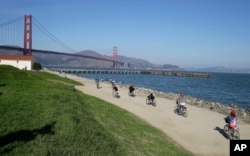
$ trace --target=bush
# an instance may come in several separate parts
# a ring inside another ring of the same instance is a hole
[[[40,63],[38,62],[34,62],[32,66],[32,69],[35,70],[41,70],[42,67]]]

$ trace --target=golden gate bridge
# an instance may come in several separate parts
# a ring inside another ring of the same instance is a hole
[[[44,47],[48,47],[47,43],[39,48],[33,48],[33,44],[38,42],[40,46],[43,42],[40,37],[43,35],[53,41],[53,46],[58,45],[63,48],[70,52],[77,52],[62,42],[52,34],[33,17],[30,15],[25,15],[4,23],[0,24],[0,50],[7,51],[11,54],[11,51],[20,52],[24,55],[30,56],[34,53],[40,53],[50,55],[48,54],[60,55],[64,55],[69,56],[86,58],[112,62],[113,68],[122,67],[125,63],[118,60],[117,46],[113,46],[113,53],[112,58],[108,59],[109,58],[91,56],[74,53],[70,53],[59,51],[47,50],[43,50]],[[197,77],[206,78],[212,75],[205,73],[198,73],[167,71],[163,71],[133,70],[128,71],[126,70],[119,70],[121,71],[115,70],[110,71],[104,70],[95,71],[90,70],[86,71],[87,70],[65,69],[59,69],[65,71],[63,72],[74,73],[106,73],[129,74],[150,74],[157,75],[174,76]],[[35,36],[40,38],[40,43],[36,38],[34,43],[34,39]],[[38,28],[38,31],[34,31],[34,28]],[[40,32],[40,34],[32,35],[39,32]],[[54,70],[59,70],[58,68]]]
[[[34,42],[33,37],[34,31],[34,27],[37,27],[40,32],[52,40],[58,45],[71,52],[76,51],[62,42],[52,34],[43,26],[31,15],[24,15],[23,17],[19,17],[17,18],[4,23],[0,24],[0,49],[7,51],[15,51],[22,52],[24,56],[25,55],[32,55],[32,53],[52,54],[57,55],[64,55],[69,56],[86,58],[99,60],[112,62],[114,68],[120,66],[124,65],[124,62],[119,61],[118,59],[117,46],[113,46],[113,54],[112,59],[98,57],[78,54],[76,53],[68,53],[60,51],[47,50],[37,49],[33,48],[33,44]]]

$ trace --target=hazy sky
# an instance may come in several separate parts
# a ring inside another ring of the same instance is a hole
[[[31,15],[37,20],[50,32],[60,40],[67,45],[78,51],[87,50],[94,50],[101,54],[112,55],[113,46],[117,46],[119,55],[130,57],[146,59],[150,62],[158,64],[173,64],[184,68],[221,66],[228,67],[250,67],[250,0],[0,0],[0,24],[24,15]],[[38,43],[33,43],[33,48],[39,47]]]

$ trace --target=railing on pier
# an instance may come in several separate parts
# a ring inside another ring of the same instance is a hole
[[[210,78],[211,76],[211,74],[207,73],[195,72],[177,71],[170,71],[152,70],[139,70],[119,69],[121,70],[115,69],[116,70],[112,69],[62,69],[56,68],[54,69],[50,69],[50,70],[67,73],[74,74],[140,74],[155,75],[170,76],[185,77],[204,78]]]

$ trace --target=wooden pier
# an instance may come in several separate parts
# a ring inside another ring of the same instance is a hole
[[[142,70],[124,69],[50,69],[50,70],[67,73],[72,74],[136,74],[153,75],[172,76],[180,77],[184,77],[203,78],[210,78],[212,74],[208,73],[195,72],[177,71],[170,71],[152,70]]]

